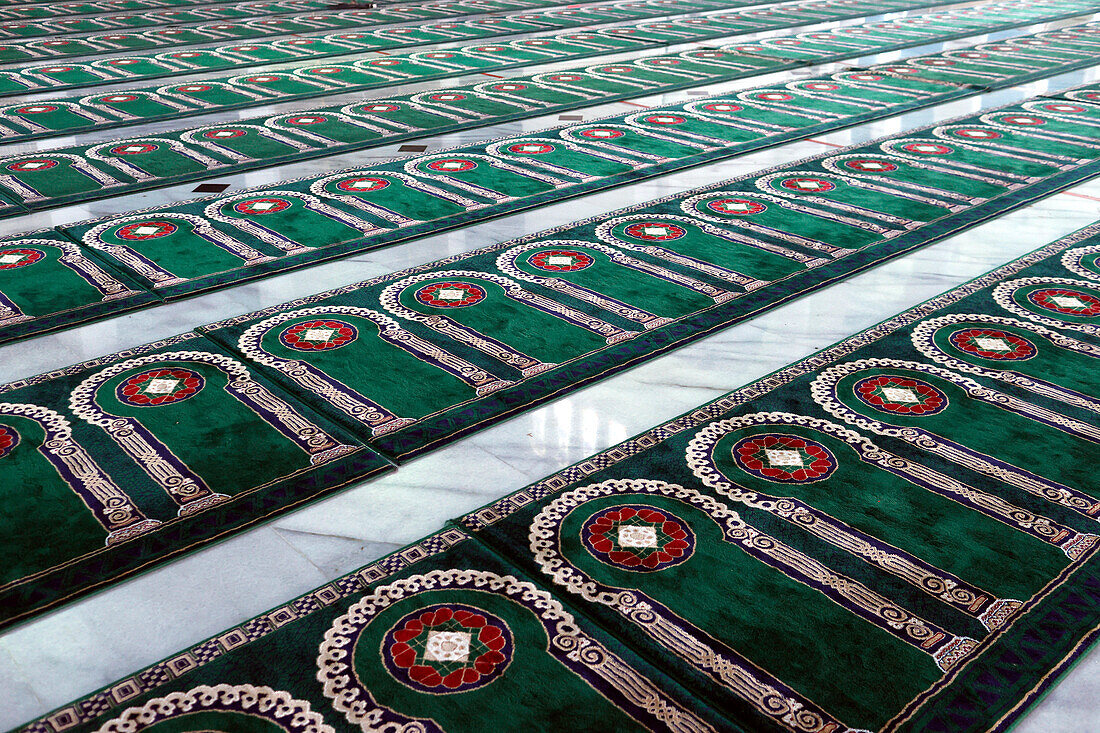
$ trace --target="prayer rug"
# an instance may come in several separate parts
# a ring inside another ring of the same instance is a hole
[[[1090,87],[1058,97],[1040,98],[821,155],[448,258],[203,327],[202,331],[239,353],[321,411],[345,423],[387,456],[402,460],[827,284],[1100,173],[1100,142],[1094,132],[1100,121],[1100,107],[1072,100],[1098,94]],[[236,195],[217,210],[226,213],[234,206],[302,207],[291,195],[273,193]],[[443,175],[476,173],[482,159],[441,154],[430,160],[463,164],[442,170]],[[386,180],[377,175],[331,176],[327,182]],[[618,131],[628,140],[626,128],[593,123],[588,129]],[[517,190],[510,181],[500,191]]]
[[[0,484],[5,510],[0,518],[3,537],[0,588],[0,626],[8,624],[173,557],[321,495],[391,468],[389,463],[336,426],[292,400],[207,339],[191,333],[0,387]]]
[[[348,733],[381,729],[454,730],[525,727],[558,730],[750,731],[754,733],[1002,733],[1095,641],[1100,602],[1097,522],[1100,486],[1091,467],[1100,435],[1100,382],[1094,377],[1100,312],[1100,225],[1094,225],[465,516],[440,532],[26,725],[20,733],[231,730],[247,725],[292,733]]]
[[[323,63],[241,75],[239,67],[274,61],[261,43],[236,47],[234,53],[217,60],[215,50],[183,51],[144,57],[134,56],[84,63],[39,64],[26,71],[0,72],[0,95],[24,95],[30,90],[104,85],[114,80],[134,80],[176,73],[197,73],[220,67],[237,71],[223,77],[106,91],[77,101],[66,98],[42,98],[32,104],[0,105],[0,142],[49,136],[58,131],[114,128],[156,119],[175,119],[208,113],[216,109],[235,109],[397,85],[413,80],[439,79],[468,74],[472,68],[483,72],[622,51],[743,34],[929,6],[932,0],[865,0],[859,4],[841,0],[806,0],[779,8],[747,9],[723,14],[593,29],[584,33],[566,32],[509,44],[491,43],[438,52],[455,56],[438,56],[429,51],[376,56],[367,54],[381,49],[459,39],[431,35],[429,26],[334,34],[332,46],[324,38],[287,40],[299,58],[312,43],[327,56],[335,51],[360,56],[340,63]],[[968,8],[945,18],[957,33],[996,20],[1013,26],[1035,22],[1034,10],[1047,20],[1096,11],[1098,0],[1016,0],[1010,3]],[[473,38],[530,32],[532,27],[506,29],[498,19],[474,19],[445,26],[478,26]]]
[[[348,53],[354,46],[305,34],[327,31],[366,29],[396,24],[468,17],[512,9],[513,14],[494,16],[486,31],[528,27],[530,31],[546,30],[598,21],[643,19],[759,4],[765,1],[728,3],[717,0],[694,0],[673,5],[656,0],[641,2],[620,2],[602,6],[586,6],[578,13],[566,15],[554,14],[543,20],[527,8],[518,13],[516,7],[505,8],[499,3],[467,5],[466,12],[456,13],[457,3],[426,3],[418,6],[398,5],[375,9],[316,12],[289,17],[260,12],[236,22],[218,21],[185,25],[172,24],[171,28],[146,31],[113,30],[102,34],[70,35],[50,41],[33,39],[46,31],[30,33],[24,28],[21,36],[0,46],[0,64],[95,56],[157,48],[178,48],[220,41],[254,41],[260,38],[292,34],[297,38],[307,39],[304,43],[283,39],[244,49],[252,64],[259,58],[294,60],[299,57]],[[239,49],[228,46],[223,48],[203,48],[190,55],[169,54],[167,59],[216,58],[220,52],[240,53]],[[431,37],[428,33],[417,33],[415,26],[408,35],[414,41]],[[450,40],[468,39],[470,34],[451,31]],[[541,7],[565,6],[565,2],[542,2]],[[14,34],[0,24],[0,39]],[[202,51],[215,52],[213,57],[204,56]],[[154,14],[148,19],[151,26],[156,19]],[[176,73],[186,73],[184,64]],[[139,57],[152,60],[158,56]]]
[[[270,165],[330,155],[590,105],[793,68],[812,61],[818,63],[885,51],[957,35],[955,30],[928,29],[923,22],[933,16],[914,16],[889,24],[880,23],[766,39],[752,47],[704,48],[629,62],[588,66],[359,102],[239,120],[229,123],[59,148],[0,158],[0,168],[10,172],[0,178],[0,191],[13,205],[0,209],[0,217],[39,210]],[[932,93],[895,99],[867,90],[844,90],[859,95],[856,101],[937,103],[956,95],[1033,80],[1093,64],[1100,47],[1095,25],[1084,25],[907,60],[899,73],[946,83],[927,87]],[[790,118],[800,128],[822,120],[807,110],[805,116]],[[828,115],[833,126],[851,115]],[[919,42],[907,31],[919,28]],[[949,84],[966,85],[966,89],[950,89]]]

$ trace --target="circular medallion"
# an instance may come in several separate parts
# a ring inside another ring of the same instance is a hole
[[[1079,95],[1088,100],[1093,101],[1100,101],[1100,92],[1084,92]]]
[[[490,88],[496,91],[501,91],[510,92],[527,90],[528,86],[524,84],[510,83],[493,84]]]
[[[768,209],[765,204],[753,200],[734,198],[723,198],[709,201],[706,204],[707,208],[718,213],[726,215],[751,215],[760,213]]]
[[[309,73],[327,75],[333,75],[343,73],[348,70],[346,69],[338,67],[320,67],[307,70]]]
[[[994,140],[1004,136],[999,131],[982,128],[958,128],[960,129],[951,130],[950,134],[956,137],[972,140]]]
[[[424,58],[431,58],[435,59],[446,58],[451,58],[455,55],[453,53],[439,52],[434,53],[430,53],[424,54]]]
[[[802,88],[814,91],[834,91],[840,89],[840,85],[822,82],[807,82],[802,85]]]
[[[861,380],[854,387],[855,396],[868,405],[882,412],[915,416],[935,414],[946,408],[948,401],[946,394],[923,380],[897,376],[880,376]]]
[[[279,81],[279,77],[267,75],[261,75],[259,76],[248,77],[243,80],[250,83],[269,83]]]
[[[467,99],[467,95],[453,92],[448,92],[446,93],[442,93],[430,95],[429,98],[435,101],[462,101]]]
[[[390,185],[390,181],[382,178],[372,177],[356,177],[342,180],[336,183],[336,187],[340,190],[355,193],[363,193],[375,191],[386,188]]]
[[[203,132],[203,138],[219,140],[230,139],[245,136],[248,131],[237,129],[216,129]]]
[[[200,392],[204,386],[204,379],[196,372],[182,367],[165,367],[146,371],[124,380],[116,390],[116,399],[125,404],[135,406],[158,406],[180,402],[189,398]]]
[[[279,335],[280,342],[286,347],[300,351],[322,351],[335,349],[348,344],[356,340],[358,336],[357,328],[346,322],[337,320],[326,319],[301,322],[287,328]]]
[[[539,269],[552,272],[571,272],[585,269],[594,264],[594,258],[582,252],[571,250],[544,250],[532,254],[528,258],[528,262],[533,266]]]
[[[41,260],[45,257],[45,252],[37,249],[25,248],[18,248],[0,249],[0,270],[6,270],[18,268],[33,264]]]
[[[390,676],[416,691],[436,694],[466,692],[489,684],[501,676],[511,661],[514,651],[513,635],[502,618],[478,608],[458,603],[446,603],[427,607],[404,616],[385,634],[380,648],[383,663]]]
[[[20,441],[20,437],[13,427],[0,424],[0,460],[11,454]]]
[[[381,113],[382,112],[392,112],[397,111],[402,108],[398,105],[389,103],[383,104],[367,104],[360,107],[359,110],[365,112]]]
[[[1090,317],[1100,315],[1100,298],[1087,292],[1062,288],[1045,288],[1029,292],[1027,298],[1031,303],[1044,309],[1065,315],[1084,317]]]
[[[476,162],[466,159],[444,159],[437,160],[427,163],[426,167],[432,170],[448,173],[452,173],[468,171],[477,168]]]
[[[644,121],[652,124],[661,125],[677,125],[682,124],[686,121],[684,117],[676,115],[666,114],[660,114],[656,115],[651,115],[645,118]]]
[[[50,159],[29,159],[7,164],[7,169],[17,172],[36,172],[53,168],[58,165],[58,161]]]
[[[598,511],[586,520],[581,529],[581,540],[588,552],[604,563],[622,569],[641,572],[659,571],[680,564],[691,557],[695,548],[695,537],[688,524],[668,511],[651,506],[630,504],[617,506]]]
[[[582,77],[577,75],[565,74],[557,74],[548,76],[547,78],[553,81],[564,81],[569,82],[578,81],[582,79]]]
[[[1064,114],[1078,114],[1084,112],[1086,108],[1078,105],[1054,103],[1050,104],[1042,105],[1043,110]]]
[[[486,291],[480,286],[470,283],[458,281],[434,283],[423,287],[416,292],[415,297],[419,302],[430,306],[443,308],[464,307],[476,304],[483,300],[486,296]]]
[[[733,460],[745,472],[766,480],[784,483],[807,483],[825,479],[835,471],[837,464],[835,456],[821,443],[795,435],[770,433],[746,437],[737,442],[732,449]]]
[[[326,117],[313,115],[311,116],[298,116],[286,118],[288,124],[309,126],[310,125],[319,124],[328,121]]]
[[[761,92],[753,95],[754,98],[765,101],[788,101],[794,98],[794,96],[790,94],[782,92]]]
[[[911,153],[919,155],[945,155],[953,153],[954,149],[945,145],[928,142],[922,142],[920,143],[910,143],[902,146],[902,150]]]
[[[1046,124],[1046,120],[1040,117],[1021,115],[1008,115],[1000,118],[1000,121],[1007,124],[1022,126],[1037,126]]]
[[[555,148],[552,144],[527,142],[510,145],[507,149],[511,153],[523,155],[538,155],[554,152]]]
[[[1031,341],[1017,335],[1000,330],[988,328],[968,328],[955,331],[949,337],[950,343],[959,350],[985,359],[1001,361],[1015,361],[1029,359],[1036,355],[1037,349]]]
[[[164,221],[147,221],[125,225],[114,233],[120,239],[131,241],[140,241],[160,238],[174,233],[178,230],[178,226],[170,222]]]
[[[129,143],[111,148],[110,153],[117,155],[132,155],[148,153],[159,149],[159,145],[148,143]]]
[[[663,241],[679,239],[686,235],[686,230],[678,225],[662,222],[641,222],[629,225],[624,229],[625,233],[635,238],[647,241]]]
[[[607,73],[625,74],[634,72],[634,68],[623,66],[607,66],[598,70]]]
[[[800,193],[808,193],[813,194],[827,192],[836,188],[836,184],[820,178],[796,177],[784,179],[780,182],[780,186],[786,189]]]
[[[882,75],[872,74],[850,74],[847,78],[858,81],[879,81],[883,79]]]
[[[857,171],[869,173],[883,173],[897,170],[898,166],[892,162],[876,159],[855,159],[844,161],[843,165],[848,168]]]
[[[121,94],[119,95],[111,95],[100,98],[104,102],[115,103],[132,102],[139,98],[135,95],[125,95]]]
[[[260,198],[241,201],[233,205],[233,210],[239,213],[247,215],[260,215],[276,213],[283,211],[291,207],[291,202],[287,200],[278,198]]]
[[[202,92],[211,90],[213,86],[202,84],[194,84],[177,87],[175,91],[186,92]]]
[[[714,103],[703,105],[703,109],[714,112],[723,113],[728,113],[742,111],[743,107],[740,105],[722,102],[720,103]]]
[[[593,128],[581,131],[578,134],[583,137],[590,139],[603,140],[622,137],[625,133],[623,131],[609,128]]]

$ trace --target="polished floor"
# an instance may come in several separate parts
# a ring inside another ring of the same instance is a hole
[[[0,634],[0,729],[11,728],[383,555],[438,528],[446,521],[797,359],[1100,218],[1100,180],[1074,188],[873,269],[510,420],[408,464],[400,472],[360,485]],[[377,251],[0,348],[0,382],[10,381],[175,334],[201,324],[621,207],[868,139],[1100,78],[1100,67],[876,122]],[[1021,733],[1075,733],[1100,730],[1100,651],[1094,651],[1015,729]],[[114,212],[184,200],[193,196],[193,183],[0,222],[0,234],[11,234]],[[219,178],[234,189],[395,157],[397,145]],[[769,83],[789,73],[583,109],[585,118],[689,99],[694,92],[712,93]],[[555,115],[424,140],[430,150],[558,124]],[[852,60],[848,65],[862,65],[1057,27],[1063,22]],[[204,124],[302,107],[302,102],[197,118],[186,124]],[[4,154],[74,143],[69,137],[0,147]],[[129,128],[135,134],[181,126],[172,122]],[[832,64],[800,70],[806,76],[844,67]],[[682,48],[676,47],[616,56],[634,58]],[[419,85],[417,89],[444,86],[439,82]]]

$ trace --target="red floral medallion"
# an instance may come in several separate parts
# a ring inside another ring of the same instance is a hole
[[[486,291],[479,286],[472,283],[457,281],[449,281],[430,284],[423,287],[416,292],[415,296],[418,301],[429,306],[444,308],[464,307],[473,305],[483,300],[486,296]]]
[[[159,238],[173,234],[178,230],[178,226],[170,222],[164,221],[146,221],[126,225],[118,229],[115,233],[118,238],[129,241],[141,241]]]
[[[0,270],[6,270],[18,268],[33,264],[41,260],[45,257],[45,253],[37,249],[23,248],[11,248],[9,249],[0,249]]]
[[[737,216],[757,214],[767,210],[767,205],[753,200],[734,198],[723,198],[709,201],[706,204],[707,208],[719,214]]]
[[[969,328],[956,331],[949,336],[950,344],[961,351],[986,359],[1001,361],[1013,361],[1029,359],[1036,355],[1037,349],[1031,341],[1012,333],[996,329],[984,328]]]
[[[665,241],[678,239],[686,236],[686,229],[677,225],[665,222],[642,222],[626,226],[625,233],[632,237],[647,241]]]
[[[360,106],[359,111],[371,113],[379,113],[394,112],[401,109],[400,105],[389,103],[374,103]]]
[[[158,406],[177,403],[190,398],[199,393],[205,385],[204,379],[196,372],[189,369],[178,367],[164,367],[146,371],[124,380],[116,390],[116,397],[122,403],[134,406]]]
[[[621,505],[598,511],[587,519],[581,529],[581,540],[587,550],[601,562],[623,569],[641,572],[659,571],[680,564],[691,557],[695,548],[695,537],[688,524],[666,510],[647,505]]]
[[[892,162],[876,159],[856,159],[844,161],[844,166],[855,171],[870,173],[884,173],[897,170],[898,166]]]
[[[741,105],[730,103],[721,102],[703,105],[703,109],[713,112],[724,114],[741,111],[744,109]]]
[[[1000,121],[1006,124],[1021,126],[1038,126],[1046,124],[1046,120],[1040,117],[1024,115],[1005,115],[1000,118]]]
[[[478,164],[474,161],[465,159],[444,159],[442,160],[436,160],[428,163],[426,167],[432,170],[447,173],[465,172],[476,168]]]
[[[50,159],[29,159],[7,164],[7,169],[17,172],[36,172],[53,168],[58,165],[58,161]]]
[[[1087,292],[1061,288],[1047,288],[1030,292],[1027,297],[1030,302],[1044,309],[1065,315],[1084,317],[1090,317],[1100,315],[1100,298]]]
[[[1004,136],[1001,132],[986,128],[961,128],[950,131],[953,136],[970,140],[982,141],[999,139]]]
[[[363,193],[376,191],[384,189],[390,185],[390,181],[383,178],[360,176],[341,180],[335,186],[340,190],[352,193]]]
[[[148,143],[137,143],[135,142],[116,146],[110,149],[111,153],[117,155],[138,155],[155,151],[159,149],[159,145]]]
[[[836,184],[824,179],[819,178],[799,177],[786,178],[780,182],[780,186],[786,189],[800,193],[815,194],[831,191],[836,188]]]
[[[286,118],[286,123],[294,125],[305,125],[305,126],[323,123],[328,121],[328,118],[320,115],[308,115],[306,116],[297,116]]]
[[[510,145],[507,149],[511,153],[523,155],[537,155],[549,153],[554,151],[555,147],[551,144],[541,143],[527,142]]]
[[[323,351],[336,349],[351,343],[357,339],[358,335],[357,329],[347,322],[329,319],[303,321],[287,328],[280,334],[279,339],[284,346],[299,351]]]
[[[233,207],[233,210],[239,213],[247,215],[263,215],[275,213],[283,211],[291,207],[291,202],[284,199],[274,198],[261,198],[237,202]]]
[[[623,131],[609,128],[594,128],[581,131],[578,134],[583,137],[596,140],[604,140],[622,137],[625,133]]]
[[[928,142],[922,142],[918,143],[911,143],[904,145],[901,149],[907,152],[919,155],[945,155],[953,153],[954,149],[948,146],[936,143]]]
[[[20,441],[20,437],[13,427],[0,424],[0,459],[4,458],[11,454]]]
[[[807,483],[822,480],[833,473],[838,465],[835,456],[821,443],[795,435],[769,433],[743,438],[735,444],[732,450],[732,456],[736,464],[747,473],[766,480],[784,483]]]
[[[404,616],[386,634],[380,647],[383,663],[390,675],[403,684],[417,691],[435,694],[464,692],[485,686],[500,677],[509,665],[514,652],[514,637],[503,619],[479,608],[458,603],[444,603],[430,606]]]
[[[670,114],[657,114],[648,116],[643,120],[646,122],[658,125],[676,125],[683,124],[686,120],[684,117]]]
[[[216,140],[231,139],[241,137],[247,135],[247,131],[238,129],[215,129],[206,131],[202,134],[204,138]]]
[[[571,272],[586,269],[594,263],[594,258],[582,252],[574,250],[542,250],[529,256],[528,261],[531,265],[539,269],[551,272]]]
[[[914,416],[931,415],[939,412],[946,408],[948,401],[946,394],[923,380],[897,376],[880,376],[861,380],[854,387],[855,396],[868,405],[882,412]]]

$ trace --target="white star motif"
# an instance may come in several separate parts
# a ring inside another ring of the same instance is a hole
[[[882,392],[891,403],[916,403],[920,401],[912,390],[906,388],[890,387],[883,387]]]
[[[1000,338],[979,337],[974,339],[979,348],[986,351],[1003,352],[1011,351],[1011,348],[1007,342]]]
[[[335,332],[335,329],[312,328],[314,329],[307,329],[303,335],[304,340],[314,342],[326,342],[330,340]]]
[[[1079,308],[1084,305],[1079,298],[1072,296],[1052,296],[1051,299],[1054,303],[1063,308]]]
[[[250,205],[252,209],[258,211],[267,211],[279,205],[275,202],[256,202]]]
[[[773,466],[791,466],[804,467],[804,462],[800,453],[796,450],[765,449],[765,453],[769,463]]]
[[[445,288],[436,291],[435,296],[436,299],[449,301],[456,301],[465,299],[467,295],[466,291],[458,288]]]
[[[939,146],[926,144],[917,144],[913,146],[913,149],[919,152],[935,152],[939,151]]]
[[[464,167],[463,163],[458,161],[447,161],[439,164],[438,167],[445,170],[455,170],[460,169]]]
[[[9,264],[13,264],[22,260],[24,255],[18,254],[6,254],[4,255],[0,255],[0,264],[8,265]]]
[[[155,394],[169,394],[175,390],[181,380],[175,379],[156,378],[149,381],[142,390],[146,393]]]
[[[47,166],[47,163],[39,161],[29,161],[20,165],[22,169],[29,170],[33,170],[45,167]]]
[[[664,227],[643,227],[643,233],[649,236],[663,236],[669,233],[668,229]]]
[[[453,631],[441,631],[431,630],[428,634],[423,657],[425,661],[446,662],[458,662],[465,663],[469,660],[471,634],[467,632]]]
[[[146,225],[140,226],[132,230],[132,233],[138,236],[149,236],[157,233],[161,231],[160,228],[152,225]]]
[[[390,107],[387,105],[374,105],[369,108],[372,111],[390,111]]]
[[[652,548],[657,547],[657,536],[655,527],[629,526],[619,526],[617,535],[618,543],[621,547]]]
[[[888,167],[883,164],[878,162],[872,161],[869,161],[861,163],[861,167],[865,170],[883,170]]]
[[[211,134],[213,137],[224,138],[228,137],[232,137],[236,134],[232,131],[222,130],[221,131],[217,131]]]
[[[519,152],[532,153],[536,153],[542,151],[542,146],[537,144],[526,144],[519,146]]]
[[[817,190],[823,187],[821,184],[815,181],[797,181],[793,184],[798,188],[806,190]]]
[[[573,265],[573,257],[566,255],[551,255],[547,257],[547,264],[554,266],[563,266],[567,267]]]
[[[121,149],[125,153],[136,153],[144,151],[146,147],[139,145],[130,145],[132,146],[127,146]]]

